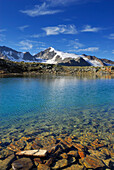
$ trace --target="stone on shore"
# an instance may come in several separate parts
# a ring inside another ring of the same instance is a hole
[[[22,170],[30,170],[33,166],[33,164],[30,158],[23,158],[19,159],[13,162],[12,165],[12,169],[15,170],[21,169]]]

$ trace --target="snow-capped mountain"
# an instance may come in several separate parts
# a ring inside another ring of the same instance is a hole
[[[28,52],[22,53],[24,52],[19,52],[12,49],[4,46],[0,46],[0,58],[3,59],[14,61],[21,62],[21,61],[28,62],[38,62],[50,64],[56,64],[70,66],[99,66],[114,65],[114,62],[110,60],[104,59],[100,59],[94,56],[90,56],[83,54],[84,55],[79,55],[71,53],[67,53],[60,51],[55,50],[54,48],[50,47],[49,48],[45,50],[40,52],[33,56]]]
[[[49,48],[43,51],[42,51],[34,56],[37,59],[42,59],[43,61],[43,62],[51,64],[56,64],[72,66],[101,66],[110,65],[114,65],[114,62],[106,59],[100,59],[94,56],[90,56],[83,54],[84,55],[79,55],[71,53],[66,53],[59,51],[58,51],[51,47],[49,47]]]
[[[12,49],[5,46],[0,46],[0,57],[1,59],[5,59],[13,61],[21,62],[22,61],[27,61],[25,62],[30,61],[34,61],[35,60],[34,56],[33,56],[28,52],[22,53],[24,52],[17,52],[17,51]]]

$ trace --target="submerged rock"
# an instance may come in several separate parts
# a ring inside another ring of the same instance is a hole
[[[68,157],[69,156],[65,153],[63,153],[60,155],[63,159],[67,159]]]
[[[74,165],[69,166],[71,167],[66,168],[66,170],[83,170],[85,168],[83,166],[78,164],[74,164]]]
[[[68,165],[68,161],[65,159],[61,159],[63,160],[58,160],[52,168],[53,169],[58,169],[59,167],[59,169],[67,166]]]
[[[78,153],[81,159],[83,160],[85,157],[85,153],[82,151],[78,151]]]
[[[39,158],[34,158],[34,163],[37,167],[39,165],[37,164],[42,164],[43,163],[41,159]]]
[[[39,164],[37,168],[37,170],[50,170],[50,167],[44,164]]]
[[[16,155],[23,156],[29,156],[42,157],[46,157],[47,153],[47,150],[43,150],[39,149],[40,150],[28,150],[17,152]]]
[[[71,151],[70,151],[66,154],[77,158],[79,156],[78,151],[74,150],[76,151],[73,150]]]
[[[106,165],[108,168],[113,169],[114,169],[114,160],[110,158],[111,159],[103,160],[103,161]]]
[[[95,156],[100,159],[106,159],[106,154],[102,153],[101,151],[95,150],[88,150],[88,151],[91,155]]]
[[[4,161],[0,160],[0,170],[4,170],[9,169],[11,164],[15,159],[15,155],[13,154],[11,155],[4,160],[2,160]]]
[[[88,155],[84,158],[83,163],[84,164],[86,168],[91,168],[95,169],[98,168],[105,167],[105,165],[102,160],[99,159],[93,156],[89,155]]]
[[[33,166],[33,164],[30,158],[22,158],[20,159],[19,159],[13,162],[12,165],[12,169],[15,170],[21,169],[22,170],[28,170],[32,168]]]

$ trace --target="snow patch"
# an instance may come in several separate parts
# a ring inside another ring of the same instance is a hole
[[[24,53],[19,53],[16,55],[20,58],[18,59],[23,59]]]
[[[114,66],[114,64],[109,64],[111,63],[102,62],[105,64],[107,65],[105,66]]]
[[[83,59],[93,66],[97,67],[98,66],[102,67],[100,66],[102,66],[100,62],[96,60],[91,60],[85,57],[82,57]]]
[[[54,52],[55,54],[55,56],[51,59],[47,60],[46,63],[51,64],[57,64],[56,57],[59,56],[61,60],[63,60],[67,58],[74,58],[75,59],[82,56],[70,53],[67,53],[56,50],[52,47],[51,46],[49,52]]]

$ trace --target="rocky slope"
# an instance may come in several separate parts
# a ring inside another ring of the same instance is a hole
[[[90,56],[83,54],[84,55],[79,55],[71,53],[67,53],[60,51],[55,50],[54,48],[50,47],[49,48],[45,50],[40,52],[33,56],[28,52],[22,53],[24,52],[19,52],[10,48],[4,46],[0,46],[0,58],[12,61],[21,62],[21,61],[28,62],[37,62],[49,64],[55,64],[67,66],[99,66],[97,67],[105,66],[109,66],[114,65],[114,62],[110,60],[104,59],[100,59],[94,56]]]

